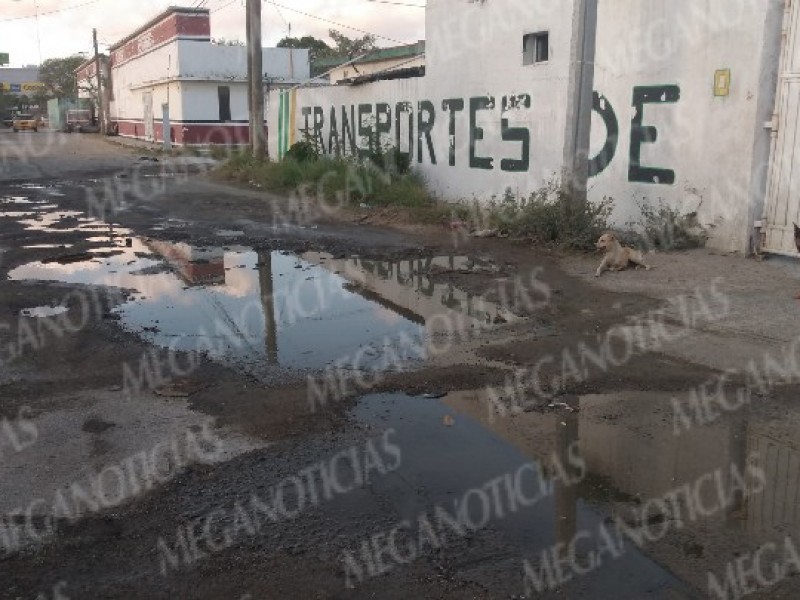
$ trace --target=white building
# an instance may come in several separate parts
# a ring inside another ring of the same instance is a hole
[[[350,61],[339,58],[319,59],[314,65],[328,72],[327,80],[332,83],[346,82],[376,74],[385,75],[393,71],[425,68],[425,41],[421,40],[414,44],[384,48],[380,48],[360,58]]]
[[[695,212],[710,234],[709,246],[726,251],[748,252],[758,244],[760,233],[766,232],[766,246],[773,251],[792,252],[791,220],[800,220],[800,178],[792,178],[794,135],[800,99],[800,58],[794,58],[800,13],[800,3],[777,0],[601,0],[598,18],[594,115],[592,131],[590,199],[614,198],[616,223],[622,225],[639,216],[638,203],[657,204],[660,200],[684,213]],[[270,135],[271,154],[278,157],[307,130],[328,153],[352,153],[369,143],[391,144],[412,155],[413,165],[424,174],[433,191],[449,199],[490,199],[509,190],[518,197],[525,197],[562,173],[566,130],[574,0],[428,0],[426,11],[425,77],[274,92],[268,121],[277,135]],[[779,70],[781,95],[776,104]],[[785,67],[778,68],[783,50]]]
[[[219,45],[212,42],[209,9],[171,7],[128,35],[110,48],[110,122],[120,135],[154,141],[163,141],[166,122],[172,141],[177,144],[242,144],[248,142],[247,49],[242,46]],[[266,48],[262,50],[266,85],[279,87],[307,80],[309,76],[309,50]],[[78,76],[83,80],[91,75],[91,67]]]

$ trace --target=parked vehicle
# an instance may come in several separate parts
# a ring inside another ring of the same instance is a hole
[[[12,125],[14,132],[25,131],[32,131],[37,132],[39,128],[40,124],[39,118],[30,114],[18,114],[13,118]]]
[[[2,125],[8,128],[11,128],[13,124],[13,118],[14,118],[12,113],[7,113],[3,115],[2,120]]]
[[[65,131],[71,133],[76,131],[81,132],[92,125],[90,110],[84,109],[71,109],[66,112]]]

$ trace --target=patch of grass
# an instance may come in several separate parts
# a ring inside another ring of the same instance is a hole
[[[241,182],[253,183],[273,191],[286,192],[303,187],[318,198],[329,202],[343,198],[351,205],[367,204],[374,206],[426,207],[435,203],[428,192],[424,180],[417,174],[408,170],[403,173],[390,169],[384,169],[368,158],[361,160],[333,157],[315,157],[308,148],[295,144],[294,152],[278,162],[258,161],[246,152],[234,153],[227,162],[219,167],[217,171],[223,178]]]
[[[517,199],[509,189],[501,200],[494,199],[490,204],[485,220],[489,227],[514,237],[530,238],[537,243],[573,249],[593,249],[596,241],[604,231],[609,230],[609,221],[614,202],[608,198],[596,203],[590,202],[576,204],[570,201],[557,180],[551,180],[544,187],[525,198]]]
[[[276,162],[255,160],[248,152],[235,152],[217,171],[218,176],[280,193],[301,190],[320,201],[355,206],[365,204],[371,207],[398,207],[408,209],[411,217],[421,222],[441,222],[451,219],[470,224],[476,229],[493,229],[516,238],[527,238],[539,243],[570,249],[594,249],[595,242],[607,228],[613,204],[611,200],[574,206],[568,201],[557,181],[552,181],[529,197],[517,200],[509,190],[500,201],[495,199],[487,205],[476,201],[451,204],[439,201],[429,192],[425,180],[412,169],[405,156],[393,149],[379,150],[357,159],[326,156],[319,156],[312,143],[302,142],[292,146],[292,151],[283,160]]]

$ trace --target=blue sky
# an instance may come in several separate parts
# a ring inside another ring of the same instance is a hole
[[[9,52],[12,66],[38,64],[40,59],[60,57],[82,52],[91,53],[92,28],[97,27],[102,50],[171,5],[193,6],[202,0],[66,0],[0,0],[0,52]],[[393,45],[398,42],[413,42],[424,38],[424,9],[360,0],[275,0],[282,8],[277,8],[272,2],[264,0],[263,8],[264,46],[273,46],[286,35],[290,23],[293,36],[313,35],[327,40],[327,29],[339,27],[320,20],[326,19],[385,36],[377,39],[380,46]],[[244,40],[244,0],[206,0],[205,6],[212,10],[212,37]],[[360,36],[358,31],[339,28],[350,36]],[[423,5],[425,0],[396,0],[413,4]],[[34,19],[38,7],[40,18]],[[303,15],[296,11],[308,13],[314,17]]]

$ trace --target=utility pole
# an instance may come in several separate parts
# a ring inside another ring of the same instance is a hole
[[[587,202],[588,173],[594,86],[594,64],[595,60],[598,0],[574,0],[567,114],[565,137],[564,166],[562,177],[562,188],[573,208]]]
[[[250,85],[252,74],[252,60],[251,45],[250,41],[251,37],[251,18],[249,4],[246,8],[246,31],[247,53],[247,71],[246,76],[248,88],[247,96],[248,114],[248,141],[249,147],[252,153],[252,145],[254,137],[253,119],[251,118],[253,110],[252,101],[253,100],[252,89]]]
[[[264,116],[263,61],[261,21],[261,0],[247,0],[247,16],[249,21],[247,35],[249,71],[248,75],[250,103],[250,147],[254,157],[261,158],[266,155],[266,141],[264,127]]]
[[[99,55],[98,46],[97,31],[95,27],[93,30],[93,42],[95,57],[95,63],[97,90],[97,109],[101,135],[106,135],[107,131],[106,127],[105,108],[103,91],[102,86],[102,78],[100,54]]]

